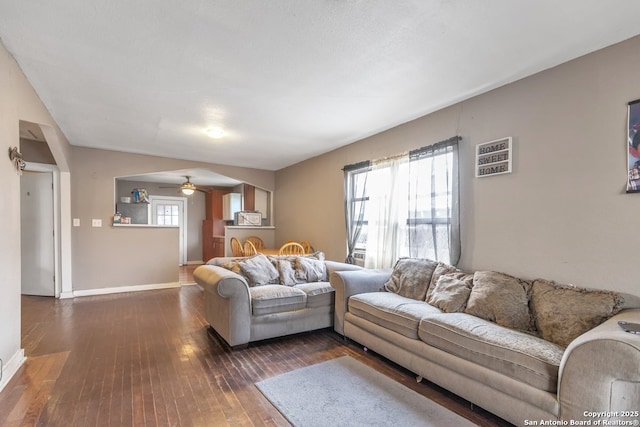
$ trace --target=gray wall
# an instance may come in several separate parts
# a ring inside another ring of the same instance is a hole
[[[578,285],[640,293],[636,284],[637,252],[636,224],[640,209],[640,194],[625,194],[627,159],[626,133],[627,103],[639,98],[640,37],[632,39],[460,103],[337,150],[279,171],[276,175],[276,238],[308,239],[317,249],[325,251],[329,259],[343,260],[346,255],[343,198],[343,166],[363,160],[380,158],[434,143],[455,135],[462,135],[460,167],[462,222],[462,256],[459,266],[465,270],[493,269],[528,278],[541,277]],[[474,151],[475,145],[506,136],[514,137],[514,168],[512,174],[474,178]]]
[[[72,177],[72,218],[80,218],[81,226],[72,229],[73,255],[73,290],[83,290],[166,283],[178,281],[178,229],[111,227],[116,198],[115,177],[194,168],[203,168],[241,181],[254,183],[260,187],[273,189],[275,172],[142,155],[79,147],[73,147],[72,163],[74,167]],[[102,228],[91,228],[91,219],[102,219]],[[201,253],[196,259],[201,260]]]
[[[135,181],[116,180],[117,186],[116,203],[121,196],[128,197],[132,197],[131,191],[135,188],[145,188],[150,196],[161,196],[182,197],[186,200],[187,212],[187,262],[193,262],[202,261],[202,222],[205,218],[205,197],[204,193],[197,191],[190,196],[186,196],[181,193],[178,185],[173,188],[163,188],[172,184],[163,184]]]
[[[0,282],[0,357],[3,362],[3,374],[0,384],[0,388],[10,378],[22,361],[20,346],[21,305],[20,298],[21,288],[20,229],[20,177],[7,155],[9,148],[13,146],[20,146],[19,133],[19,121],[23,120],[44,125],[50,132],[50,136],[55,136],[57,146],[53,149],[56,162],[63,173],[68,174],[68,165],[67,161],[70,151],[69,144],[12,57],[0,42],[0,119],[0,150],[5,158],[0,163],[0,181],[2,185],[2,197],[0,201],[0,268],[2,275]]]

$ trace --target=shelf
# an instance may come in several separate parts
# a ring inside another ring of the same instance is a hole
[[[124,228],[179,228],[179,226],[175,225],[167,225],[145,224],[112,224],[113,227]]]

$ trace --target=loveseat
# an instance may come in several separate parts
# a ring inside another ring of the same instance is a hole
[[[242,346],[250,342],[333,326],[334,313],[334,290],[328,282],[329,274],[335,270],[359,269],[361,267],[325,260],[322,251],[303,256],[267,256],[260,254],[249,257],[226,257],[214,258],[194,270],[194,279],[204,290],[206,320],[214,331],[232,347]]]
[[[543,280],[527,281],[498,272],[484,271],[466,273],[445,264],[427,260],[400,259],[393,269],[333,272],[329,280],[336,293],[334,330],[421,376],[516,425],[605,425],[633,425],[640,417],[640,336],[625,332],[616,323],[621,320],[640,323],[640,297],[606,291],[590,290]]]

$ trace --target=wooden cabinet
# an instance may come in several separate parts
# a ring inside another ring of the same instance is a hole
[[[206,262],[211,258],[224,256],[225,251],[224,244],[225,227],[226,223],[223,217],[223,198],[226,194],[231,193],[231,189],[214,189],[205,194],[205,219],[202,224],[203,248],[203,261]]]

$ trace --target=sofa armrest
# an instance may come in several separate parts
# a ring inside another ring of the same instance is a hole
[[[251,311],[251,298],[246,280],[241,276],[227,269],[213,265],[204,265],[194,269],[194,280],[205,289],[205,316],[207,321],[229,345],[234,346],[248,343],[250,339]]]
[[[348,310],[348,299],[353,295],[363,293],[380,291],[391,276],[393,269],[363,269],[351,271],[335,271],[330,274],[330,284],[335,290],[334,330],[344,336],[344,318],[345,314]]]
[[[558,400],[560,404],[560,417],[564,420],[585,420],[604,419],[632,421],[639,419],[640,403],[640,335],[624,332],[617,323],[621,320],[634,323],[640,323],[640,309],[631,309],[622,311],[605,322],[580,336],[570,343],[564,353],[559,372]]]
[[[325,260],[325,264],[327,272],[327,277],[329,278],[331,274],[336,271],[356,271],[363,270],[363,267],[357,265],[334,261]]]

